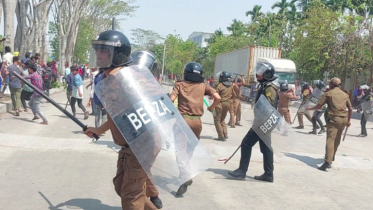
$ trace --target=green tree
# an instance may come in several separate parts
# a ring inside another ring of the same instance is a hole
[[[232,24],[231,25],[227,27],[227,30],[231,32],[233,34],[231,35],[237,37],[239,36],[243,36],[246,30],[245,26],[243,22],[236,19],[234,19]]]
[[[287,0],[281,0],[280,2],[276,2],[271,8],[273,9],[278,8],[279,10],[278,14],[283,14],[285,15],[290,10],[288,9],[294,6],[294,4],[290,2],[287,2]]]
[[[256,21],[259,17],[263,15],[263,13],[261,11],[262,6],[258,5],[255,5],[253,8],[253,10],[249,11],[246,12],[246,16],[252,15],[251,16],[251,20],[252,22]]]
[[[55,60],[59,60],[59,44],[58,29],[57,25],[53,22],[49,22],[48,34],[50,37],[49,43],[51,47],[51,56],[55,58]]]
[[[307,18],[301,21],[301,26],[297,28],[294,45],[294,50],[290,56],[297,64],[298,71],[301,75],[310,80],[322,78],[323,71],[332,71],[328,67],[328,63],[331,56],[335,51],[334,46],[336,45],[338,32],[335,28],[338,28],[338,20],[339,16],[334,12],[321,3],[317,2],[307,10],[306,14]]]
[[[137,49],[147,50],[151,48],[153,46],[164,40],[164,38],[159,34],[154,31],[150,30],[140,29],[142,28],[131,29],[131,34],[133,37],[134,45],[135,45]]]
[[[74,51],[74,57],[73,62],[76,63],[80,64],[84,64],[88,63],[88,59],[90,54],[91,44],[91,40],[95,40],[95,34],[94,32],[95,30],[89,19],[85,16],[81,21],[79,25],[79,27],[77,39]]]

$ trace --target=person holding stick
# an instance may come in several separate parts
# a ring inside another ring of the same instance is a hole
[[[341,140],[342,133],[347,125],[347,129],[351,125],[350,121],[352,114],[352,106],[349,97],[341,88],[341,80],[335,77],[331,79],[329,84],[330,90],[320,97],[316,106],[306,109],[309,110],[318,110],[322,108],[326,103],[327,105],[329,121],[327,123],[327,131],[325,163],[317,169],[321,170],[326,171],[326,169],[331,168],[332,161],[334,161],[337,150]]]

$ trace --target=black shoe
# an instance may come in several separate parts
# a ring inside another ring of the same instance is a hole
[[[320,125],[319,127],[317,124],[316,129],[320,129]]]
[[[88,115],[93,116],[96,114],[92,113]]]
[[[158,196],[156,197],[150,197],[150,201],[159,209],[161,209],[163,206],[162,201]]]
[[[224,137],[217,137],[219,138],[214,138],[214,140],[223,141],[225,141],[226,138]]]
[[[184,184],[180,186],[176,194],[178,196],[183,195],[187,190],[188,186],[190,186],[193,182],[194,181],[190,180],[184,183]]]
[[[367,135],[362,133],[357,136],[358,137],[366,137]]]
[[[323,127],[319,132],[318,134],[322,134],[326,132],[326,131]]]
[[[324,164],[317,168],[320,170],[327,171],[325,170],[331,168],[331,163],[324,162],[326,163],[322,163]]]
[[[304,129],[304,126],[299,126],[297,127],[293,127],[296,129]]]
[[[317,134],[317,132],[318,131],[314,130],[310,132],[308,133],[310,134]]]
[[[228,174],[236,178],[245,178],[246,176],[246,172],[245,172],[240,169],[237,169],[233,171],[229,171]]]
[[[268,182],[273,182],[274,180],[273,175],[271,175],[264,173],[263,175],[259,176],[255,176],[254,179],[256,180]]]

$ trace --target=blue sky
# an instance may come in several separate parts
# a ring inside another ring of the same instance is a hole
[[[120,22],[121,24],[121,30],[130,38],[130,29],[139,28],[155,31],[164,36],[170,34],[175,34],[174,30],[185,39],[194,31],[209,32],[213,32],[220,27],[225,32],[227,32],[226,28],[230,25],[234,18],[247,22],[251,19],[245,16],[246,11],[251,10],[256,4],[261,5],[264,12],[271,11],[271,6],[279,0],[263,0],[259,2],[247,0],[166,0],[159,0],[155,1],[149,0],[137,0],[136,5],[140,6],[135,13],[136,17],[128,17],[128,19]]]
[[[246,11],[251,10],[257,4],[262,6],[262,11],[265,12],[272,11],[271,6],[279,0],[262,0],[261,2],[246,0],[155,0],[137,0],[135,5],[139,6],[135,13],[135,17],[127,17],[127,20],[120,21],[121,29],[130,39],[131,37],[130,29],[140,28],[155,31],[163,36],[170,34],[180,34],[184,40],[194,31],[207,32],[213,32],[220,28],[226,33],[228,32],[226,28],[230,25],[235,18],[244,22],[248,22],[251,18],[245,16]],[[0,34],[3,35],[4,19],[2,16],[0,26]]]

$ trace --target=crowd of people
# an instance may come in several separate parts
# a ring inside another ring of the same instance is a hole
[[[42,119],[41,124],[48,125],[48,120],[43,114],[40,108],[40,105],[42,97],[30,87],[22,82],[16,75],[18,74],[30,82],[35,87],[49,95],[49,90],[52,89],[52,82],[57,80],[55,62],[48,62],[46,66],[40,58],[40,54],[31,55],[28,51],[23,58],[17,57],[18,53],[13,54],[10,47],[6,45],[5,50],[5,54],[2,56],[0,80],[1,81],[0,88],[1,91],[0,96],[2,98],[5,91],[9,90],[12,103],[12,109],[15,116],[19,116],[22,111],[21,106],[22,106],[24,112],[28,112],[28,107],[25,101],[29,101],[28,105],[34,116],[32,120]]]
[[[90,113],[83,104],[84,88],[84,78],[89,77],[89,84],[85,87],[89,91],[89,100],[86,106],[92,108],[92,113],[95,117],[95,126],[87,128],[84,132],[88,137],[100,136],[110,130],[115,143],[121,147],[118,155],[117,172],[113,180],[116,193],[120,196],[123,209],[160,209],[163,205],[155,186],[151,181],[151,174],[146,173],[152,165],[160,150],[150,152],[155,154],[148,166],[141,165],[125,137],[131,137],[133,141],[141,139],[151,143],[156,141],[156,129],[143,132],[130,126],[124,128],[117,126],[115,119],[111,118],[94,88],[107,77],[114,83],[118,80],[119,84],[113,84],[112,88],[103,89],[103,94],[109,95],[121,102],[120,109],[133,110],[132,101],[117,98],[131,96],[135,102],[141,101],[143,96],[133,92],[133,86],[139,85],[150,92],[159,87],[142,74],[141,69],[132,68],[127,69],[127,74],[136,75],[138,84],[126,84],[125,89],[120,82],[124,82],[125,78],[121,73],[122,67],[139,66],[143,65],[153,72],[156,67],[156,60],[153,53],[146,51],[138,51],[131,53],[131,46],[126,36],[118,31],[110,30],[100,34],[97,40],[92,41],[92,45],[96,52],[97,65],[92,67],[90,72],[87,67],[66,64],[64,78],[67,85],[66,96],[74,117],[76,117],[76,103],[84,114],[84,119],[88,119]],[[184,69],[184,80],[176,81],[172,91],[169,95],[171,102],[178,100],[177,109],[183,119],[198,140],[202,131],[202,123],[201,118],[204,113],[203,102],[205,94],[210,96],[214,101],[206,108],[214,113],[214,122],[217,133],[216,140],[225,141],[229,138],[227,126],[225,120],[229,111],[231,117],[228,124],[232,128],[241,125],[241,112],[242,88],[246,83],[242,74],[233,79],[229,72],[224,71],[220,74],[217,86],[213,89],[211,80],[204,82],[202,65],[195,62],[189,62]],[[333,78],[328,83],[328,87],[320,80],[314,82],[315,90],[306,82],[301,82],[303,102],[297,113],[299,125],[296,129],[304,129],[303,114],[313,123],[311,134],[322,134],[327,132],[325,158],[324,164],[319,167],[320,170],[328,170],[334,160],[341,138],[343,130],[351,125],[352,107],[349,97],[341,88],[342,84],[340,78]],[[43,68],[39,53],[32,56],[26,54],[24,60],[11,54],[10,48],[6,48],[7,53],[3,57],[2,67],[1,71],[4,78],[9,78],[6,82],[10,89],[13,109],[16,117],[20,115],[20,104],[27,111],[25,101],[29,100],[29,105],[34,115],[33,120],[42,119],[41,124],[48,125],[48,121],[39,108],[42,96],[13,76],[18,74],[29,80],[34,87],[45,92],[51,88],[50,83],[45,80],[46,72],[52,71],[49,76],[56,77],[52,70],[53,64],[49,63]],[[262,100],[284,117],[287,124],[292,124],[289,108],[290,100],[297,98],[294,90],[285,82],[281,82],[279,88],[273,83],[277,79],[275,67],[269,63],[259,63],[256,72],[256,78],[259,84],[256,88],[255,103]],[[243,138],[241,144],[241,156],[237,170],[227,172],[231,176],[237,178],[245,178],[249,167],[253,147],[258,141],[263,155],[263,174],[253,178],[260,181],[274,182],[274,163],[273,150],[258,132],[252,127]],[[179,168],[180,177],[188,177],[187,181],[182,184],[176,192],[177,196],[184,195],[193,182],[192,178],[188,171],[190,164],[189,160],[181,160],[176,154],[176,161]],[[189,139],[175,136],[175,151],[186,153],[190,159],[193,155],[195,145],[189,145]],[[370,89],[366,90],[360,101],[372,100]],[[361,121],[365,123],[360,136],[366,136],[366,120],[363,114]],[[320,119],[323,113],[325,115],[326,127]],[[146,114],[136,111],[143,120]],[[314,111],[312,118],[308,111]],[[162,102],[165,109],[170,109]],[[267,136],[271,143],[271,135]],[[129,119],[126,113],[121,113]],[[286,131],[282,135],[287,136]],[[153,150],[159,149],[154,146]],[[319,91],[319,95],[314,94]]]

